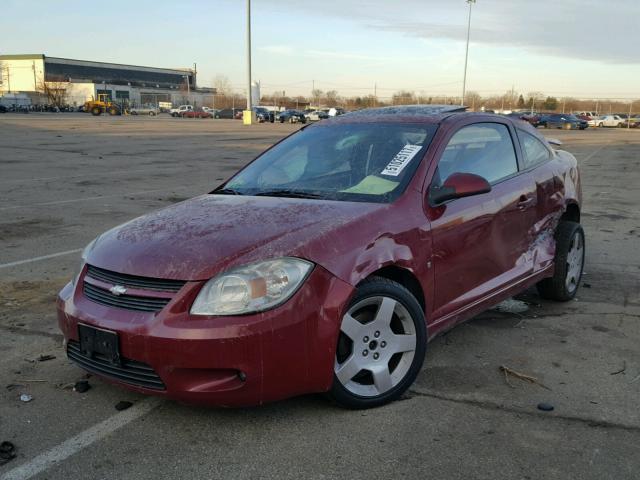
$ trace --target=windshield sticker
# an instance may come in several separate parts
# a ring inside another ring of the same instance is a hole
[[[419,145],[405,145],[395,156],[384,169],[381,173],[383,175],[394,176],[398,176],[401,172],[421,149],[423,147]]]

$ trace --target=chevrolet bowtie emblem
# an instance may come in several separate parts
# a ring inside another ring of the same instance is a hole
[[[118,296],[126,293],[127,289],[123,286],[120,285],[116,285],[112,287],[109,290],[112,294]]]

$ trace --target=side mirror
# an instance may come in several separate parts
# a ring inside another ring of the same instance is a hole
[[[491,192],[491,186],[487,180],[481,176],[469,173],[452,173],[445,181],[442,186],[430,189],[429,198],[431,204],[436,205],[449,200]]]

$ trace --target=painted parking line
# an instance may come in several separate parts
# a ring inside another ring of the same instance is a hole
[[[34,262],[45,260],[62,256],[78,253],[84,249],[80,248],[41,256],[11,262],[3,264],[0,264],[0,269],[12,267]]]
[[[27,480],[53,467],[92,444],[101,440],[135,420],[147,414],[157,407],[162,403],[162,399],[149,397],[127,409],[97,424],[17,467],[0,476],[0,480]]]

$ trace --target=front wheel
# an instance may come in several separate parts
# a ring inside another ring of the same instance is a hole
[[[565,221],[559,224],[555,232],[556,248],[554,263],[554,277],[544,279],[537,284],[538,293],[544,298],[560,301],[568,301],[575,297],[582,277],[585,255],[585,237],[584,232],[580,224],[575,222]]]
[[[357,409],[376,407],[390,402],[401,396],[415,380],[424,361],[427,334],[424,313],[419,303],[409,291],[397,282],[382,277],[372,277],[361,284],[342,319],[339,334],[334,363],[334,382],[329,394],[340,406]]]
[[[604,124],[603,123],[599,123],[598,126],[600,128],[604,127]]]
[[[96,106],[91,109],[91,113],[93,116],[97,116],[101,115],[102,111],[102,109],[101,108]]]

